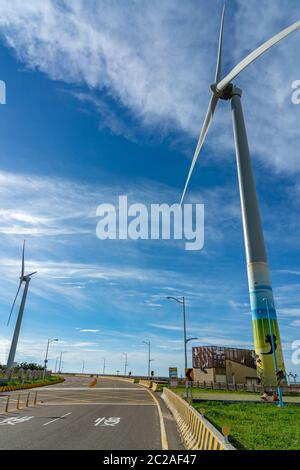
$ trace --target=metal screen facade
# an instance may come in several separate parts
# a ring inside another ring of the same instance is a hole
[[[244,365],[256,369],[255,351],[253,350],[242,349],[213,346],[202,346],[200,347],[192,347],[193,365],[194,368],[198,368],[202,370],[213,368],[218,369],[226,369],[226,360],[230,360]]]

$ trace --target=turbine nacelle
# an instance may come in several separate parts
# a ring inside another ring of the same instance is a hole
[[[234,85],[231,83],[228,84],[225,88],[220,91],[219,92],[217,88],[218,84],[217,83],[210,85],[210,88],[214,96],[219,99],[225,100],[227,101],[231,99],[234,93],[234,89],[235,89]]]
[[[32,273],[25,275],[21,278],[20,276],[20,281],[23,282],[23,281],[25,282],[30,281],[32,276],[36,274],[38,272],[32,272]]]

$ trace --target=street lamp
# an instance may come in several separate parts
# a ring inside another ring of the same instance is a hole
[[[155,359],[151,359],[151,345],[150,341],[141,341],[148,346],[148,380],[150,380],[150,366],[151,362]]]
[[[127,373],[127,368],[128,364],[127,357],[127,353],[124,353],[125,359],[124,370],[124,374],[126,377]]]
[[[106,362],[106,358],[103,358],[103,375],[105,375]]]
[[[57,339],[48,339],[47,345],[45,358],[44,363],[43,376],[43,380],[45,379],[46,369],[47,368],[48,356],[49,347],[50,343],[60,341]]]
[[[59,365],[58,369],[58,373],[61,373],[62,362],[62,358],[63,354],[67,353],[67,351],[62,351],[60,354]]]
[[[262,300],[266,303],[268,319],[270,333],[272,350],[273,354],[274,362],[274,366],[278,383],[277,390],[278,388],[279,407],[283,407],[285,406],[283,401],[282,392],[280,384],[278,375],[277,375],[279,370],[278,367],[276,353],[274,340],[273,333],[272,324],[270,316],[269,307],[269,303],[267,298],[263,298]]]
[[[57,368],[59,357],[56,357],[55,366],[54,372],[56,373],[57,372]]]
[[[188,367],[187,352],[187,344],[191,341],[199,339],[195,337],[189,338],[187,338],[186,325],[186,314],[185,301],[185,297],[178,297],[168,296],[167,299],[169,300],[173,300],[182,305],[183,311],[184,331],[184,344],[185,370],[185,372]],[[188,384],[186,381],[186,398],[188,398]]]

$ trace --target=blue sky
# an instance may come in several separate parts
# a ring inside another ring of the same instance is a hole
[[[205,203],[205,247],[200,252],[188,252],[181,241],[99,241],[96,236],[96,207],[102,203],[115,203],[120,195],[128,194],[129,202],[174,204],[179,201],[209,98],[209,85],[213,80],[222,2],[206,0],[125,1],[39,0],[0,0],[0,77],[7,85],[7,104],[0,107],[0,290],[0,361],[5,362],[16,316],[8,329],[6,323],[18,281],[22,240],[27,241],[27,269],[39,271],[32,281],[16,360],[42,361],[47,338],[58,337],[61,343],[52,345],[49,366],[53,366],[60,351],[66,351],[63,368],[70,371],[80,370],[83,358],[89,371],[101,370],[103,357],[107,360],[107,371],[122,370],[125,351],[132,373],[147,373],[147,352],[143,340],[151,340],[155,373],[166,375],[168,366],[183,367],[182,320],[179,305],[164,300],[167,295],[186,295],[189,335],[200,337],[198,343],[246,347],[253,347],[242,230],[229,103],[221,104],[190,185],[187,202]],[[288,371],[300,372],[299,366],[291,365],[292,342],[300,338],[299,200],[300,196],[299,121],[300,106],[291,104],[292,82],[300,79],[299,49],[300,33],[296,32],[246,70],[235,82],[244,89],[244,105],[286,361]],[[224,67],[227,72],[252,49],[300,17],[300,9],[297,0],[251,0],[246,3],[240,0],[228,2],[224,42]]]

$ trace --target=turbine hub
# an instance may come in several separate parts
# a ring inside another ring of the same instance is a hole
[[[216,95],[219,99],[225,100],[227,101],[231,99],[234,94],[236,94],[235,91],[236,89],[232,83],[228,84],[220,93],[217,89],[217,83],[213,84],[210,87],[215,96]]]

